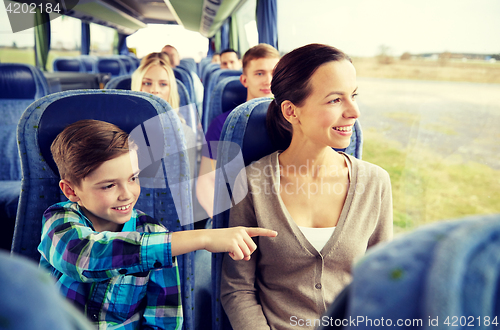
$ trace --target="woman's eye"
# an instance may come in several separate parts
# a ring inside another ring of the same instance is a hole
[[[149,82],[143,82],[143,86],[149,86],[152,84]]]
[[[133,176],[135,177],[132,177],[130,181],[133,182],[138,182],[139,181],[139,177],[137,176]]]
[[[332,104],[336,103],[339,103],[341,101],[340,98],[336,98],[336,99],[329,101],[329,103],[334,103]]]
[[[162,83],[161,86],[164,87],[168,86],[168,84],[164,83]]]
[[[352,100],[355,100],[357,98],[358,94],[357,93],[352,95]]]

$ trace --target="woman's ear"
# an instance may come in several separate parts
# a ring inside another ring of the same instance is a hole
[[[299,122],[297,115],[297,109],[295,105],[290,101],[286,100],[281,103],[281,110],[283,115],[285,119],[293,125],[298,124]]]
[[[65,196],[72,202],[76,202],[80,201],[79,197],[77,196],[75,191],[72,186],[72,185],[69,181],[62,179],[64,180],[60,180],[59,184],[60,188]]]

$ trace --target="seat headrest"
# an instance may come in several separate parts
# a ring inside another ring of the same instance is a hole
[[[82,62],[80,59],[76,58],[56,58],[53,63],[53,67],[54,71],[62,71],[77,72],[81,72],[84,67]]]
[[[0,64],[0,98],[7,99],[35,99],[37,92],[36,78],[32,69],[28,65],[8,64]]]
[[[221,96],[221,101],[222,113],[233,110],[235,108],[239,105],[245,102],[247,97],[247,90],[241,83],[238,79],[231,79],[226,85]]]
[[[54,173],[58,173],[57,167],[52,158],[50,147],[55,138],[66,126],[77,121],[85,119],[93,119],[113,123],[129,134],[136,127],[147,120],[158,115],[156,108],[146,99],[133,95],[106,93],[98,94],[97,93],[65,96],[52,102],[48,105],[40,119],[38,134],[38,142],[42,155]],[[165,109],[171,108],[164,100],[159,100],[165,105]]]
[[[125,65],[123,63],[120,59],[116,58],[100,58],[98,59],[97,68],[98,72],[105,73],[109,73],[113,76],[118,76],[126,73]]]
[[[288,142],[280,141],[275,145],[268,134],[266,126],[266,121],[267,111],[271,101],[269,98],[268,101],[258,103],[253,109],[248,120],[243,140],[242,150],[245,166],[249,165],[252,162],[257,160],[278,150],[285,150],[282,146],[283,144],[288,145]]]

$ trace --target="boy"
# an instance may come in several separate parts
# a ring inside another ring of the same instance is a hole
[[[273,70],[280,58],[279,53],[275,48],[267,44],[260,44],[249,49],[245,54],[243,58],[243,72],[240,78],[241,83],[247,88],[247,101],[260,97],[273,97],[271,90],[271,83]],[[216,143],[210,143],[219,141],[223,126],[226,119],[231,111],[227,111],[213,119],[207,131],[206,135],[207,147],[202,148],[202,154],[196,192],[199,203],[205,210],[211,219],[213,216],[214,189],[215,183],[215,161],[217,158],[217,148]]]
[[[99,329],[180,329],[183,322],[178,270],[175,256],[199,249],[205,249],[211,252],[229,252],[233,258],[248,260],[255,247],[251,237],[255,235],[275,235],[273,231],[257,228],[240,228],[236,231],[224,230],[204,230],[169,233],[164,227],[152,218],[134,208],[140,193],[137,170],[138,162],[134,144],[129,145],[128,134],[112,124],[94,120],[83,120],[67,126],[52,143],[51,150],[61,177],[59,186],[69,201],[56,204],[46,210],[43,217],[42,238],[38,249],[42,255],[41,264],[51,270],[62,293],[86,314]]]

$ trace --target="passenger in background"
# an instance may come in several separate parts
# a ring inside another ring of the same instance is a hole
[[[211,63],[213,63],[220,64],[221,62],[220,58],[220,54],[218,53],[214,53],[212,56]]]
[[[273,70],[279,60],[279,52],[273,47],[267,44],[260,44],[249,49],[245,54],[243,58],[243,72],[240,78],[241,83],[247,88],[247,101],[260,97],[273,97],[270,87]],[[216,161],[217,157],[217,142],[219,141],[224,123],[226,119],[231,111],[228,111],[214,118],[210,125],[205,136],[208,145],[203,146],[199,175],[197,181],[196,195],[201,205],[205,210],[211,219],[213,216],[213,211]]]
[[[166,55],[169,57],[170,63],[172,68],[174,68],[180,64],[180,56],[176,48],[170,45],[163,46],[162,53],[168,54]]]
[[[220,69],[240,70],[242,66],[239,55],[235,50],[231,49],[225,49],[227,50],[223,50],[220,54]]]
[[[304,329],[313,329],[334,299],[351,280],[352,263],[363,256],[367,248],[391,239],[393,234],[391,185],[388,173],[379,167],[331,148],[346,148],[350,143],[353,125],[360,114],[356,100],[357,91],[356,72],[348,56],[334,47],[310,43],[283,56],[274,71],[271,88],[276,100],[270,103],[267,115],[267,129],[274,141],[289,143],[285,151],[278,151],[259,160],[246,168],[246,176],[238,177],[246,182],[236,181],[233,194],[245,193],[243,200],[230,209],[229,226],[266,227],[280,232],[276,239],[259,238],[255,240],[259,248],[248,263],[235,262],[227,258],[223,258],[221,285],[221,301],[233,328],[238,330],[289,329],[299,325]]]
[[[168,57],[165,53],[150,53],[142,59],[140,65],[132,75],[131,90],[136,91],[143,91],[157,96],[167,101],[174,110],[179,114],[179,97],[176,80],[172,69],[170,65],[170,61]]]

